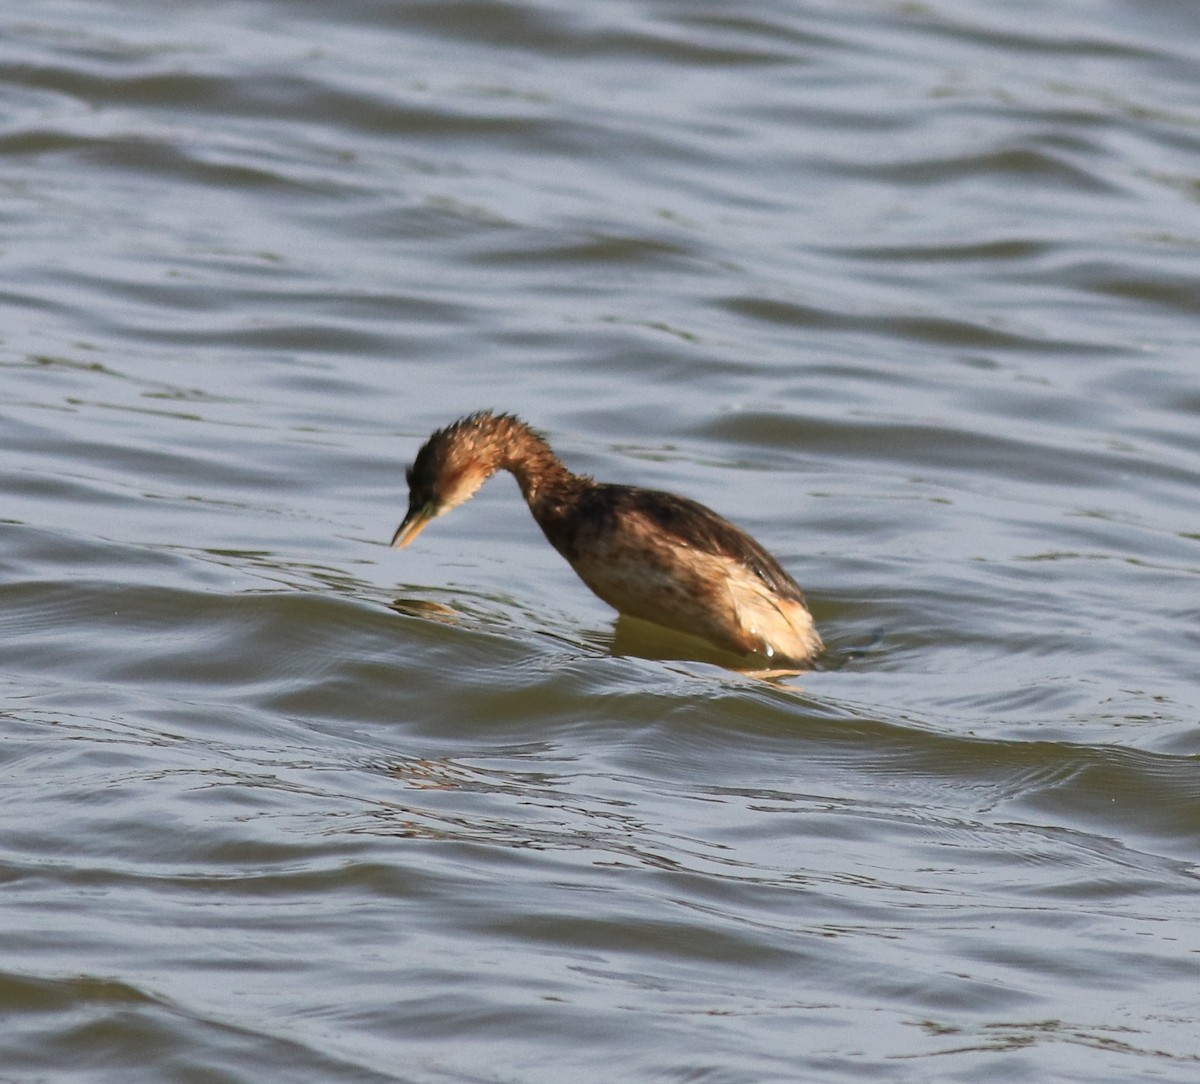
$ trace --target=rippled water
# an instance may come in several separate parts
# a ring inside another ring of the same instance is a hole
[[[238,2],[208,5],[57,1],[3,14],[0,221],[0,602],[4,811],[0,839],[0,1079],[18,1081],[1194,1081],[1200,1071],[1200,503],[1200,273],[1200,8],[1113,0],[776,3]],[[829,669],[770,685],[626,636],[544,541],[506,476],[399,555],[385,547],[406,503],[402,468],[431,429],[483,405],[522,412],[578,470],[690,494],[751,529],[803,583],[832,652]]]

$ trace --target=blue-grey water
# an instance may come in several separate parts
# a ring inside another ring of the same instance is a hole
[[[415,1082],[1187,1082],[1200,1079],[1200,10],[1192,0],[804,0],[530,0],[234,0],[224,4],[53,0],[0,13],[0,1082],[12,1082]],[[772,684],[626,636],[543,539],[506,475],[399,554],[386,547],[406,503],[403,468],[430,430],[480,406],[521,412],[578,471],[691,495],[753,531],[803,584],[831,652],[825,669]]]

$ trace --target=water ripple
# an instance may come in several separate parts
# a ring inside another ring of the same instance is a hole
[[[0,737],[7,815],[0,852],[6,955],[0,1064],[20,1077],[338,1081],[597,1080],[1193,1080],[1196,1066],[1197,693],[1200,445],[1194,351],[1197,272],[1195,12],[1191,5],[1017,6],[592,4],[291,2],[195,9],[66,1],[4,18],[3,211],[0,584]],[[386,545],[406,502],[404,467],[431,428],[487,405],[525,414],[578,471],[692,495],[754,532],[802,582],[831,653],[813,672],[766,681],[617,622],[544,541],[507,476],[397,554]]]

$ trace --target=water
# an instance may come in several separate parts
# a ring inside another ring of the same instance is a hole
[[[4,814],[0,839],[0,1079],[16,1081],[1075,1081],[1193,1081],[1200,1070],[1199,884],[1200,377],[1194,360],[1200,236],[1200,15],[1193,3],[632,3],[54,3],[3,15],[0,642]],[[400,555],[385,548],[406,504],[402,468],[431,429],[479,406],[521,411],[578,470],[689,494],[751,529],[804,584],[832,656],[828,669],[772,685],[627,638],[542,539],[506,475]]]

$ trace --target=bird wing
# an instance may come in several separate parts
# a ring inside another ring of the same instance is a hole
[[[614,505],[642,519],[653,529],[695,550],[736,561],[750,570],[771,589],[783,597],[804,603],[802,591],[797,583],[762,546],[746,533],[698,502],[669,493],[630,487],[611,487],[621,491]]]

